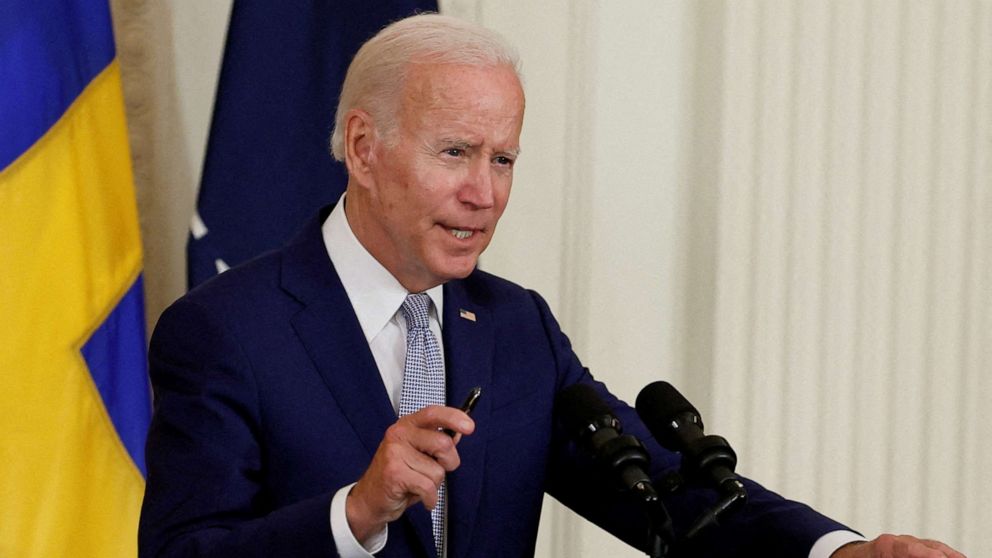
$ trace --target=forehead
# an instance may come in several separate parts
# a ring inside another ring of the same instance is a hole
[[[512,68],[505,66],[476,66],[445,64],[412,64],[405,83],[401,107],[402,117],[405,125],[422,125],[441,126],[448,124],[478,124],[494,126],[519,126],[522,122],[524,107],[524,96],[518,77]]]

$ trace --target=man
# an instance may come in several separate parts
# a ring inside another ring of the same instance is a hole
[[[678,468],[678,457],[657,446],[631,409],[617,400],[581,366],[543,300],[537,294],[475,269],[508,200],[525,103],[514,56],[492,32],[451,18],[424,14],[392,24],[361,48],[348,71],[337,114],[331,150],[350,172],[346,195],[335,207],[324,210],[286,247],[226,273],[184,296],[162,315],[149,351],[157,407],[148,444],[148,482],[139,535],[141,556],[532,556],[544,491],[633,545],[643,545],[647,523],[633,504],[602,481],[563,431],[553,403],[561,389],[581,382],[595,388],[652,454],[652,476]],[[683,550],[701,556],[872,556],[961,556],[940,543],[886,536],[866,544],[833,520],[748,482],[748,506]],[[665,499],[679,534],[715,500],[709,490],[688,487]],[[471,418],[453,406],[475,385],[484,393]]]

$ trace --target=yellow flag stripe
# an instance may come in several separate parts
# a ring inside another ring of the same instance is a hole
[[[0,461],[0,557],[136,556],[136,524],[145,483],[119,440],[78,349],[113,308],[141,270],[141,249],[118,66],[114,61],[93,80],[59,120],[37,143],[0,174],[0,306],[4,314],[0,327]]]

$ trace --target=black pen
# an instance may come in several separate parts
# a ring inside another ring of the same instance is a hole
[[[470,415],[481,395],[482,388],[479,385],[471,389],[461,407],[462,411],[467,414]],[[442,431],[453,438],[456,434],[456,432],[446,428]]]

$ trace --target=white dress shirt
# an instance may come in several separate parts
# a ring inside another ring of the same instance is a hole
[[[407,327],[400,310],[408,292],[358,241],[348,223],[345,213],[345,196],[342,197],[322,226],[323,239],[330,258],[354,309],[379,371],[394,409],[398,412],[405,360]],[[347,522],[345,511],[346,498],[354,483],[339,489],[332,499],[330,514],[331,528],[336,547],[341,558],[370,558],[384,547],[387,541],[387,530],[375,535],[364,548],[355,538]],[[810,551],[809,558],[827,558],[840,547],[851,542],[865,540],[859,535],[849,531],[835,531],[822,536]],[[443,287],[438,286],[426,291],[433,303],[430,319],[430,326],[444,354],[441,332],[441,317],[443,313]]]
[[[398,410],[405,364],[407,325],[400,310],[408,292],[358,241],[348,223],[344,212],[345,200],[343,196],[321,227],[326,249],[355,312],[378,369],[394,410],[398,415]],[[356,540],[347,522],[345,511],[346,498],[354,483],[339,489],[331,502],[331,529],[339,555],[343,558],[368,558],[386,546],[387,530],[372,537],[365,548]],[[441,317],[443,313],[443,287],[438,286],[426,291],[433,304],[430,314],[430,329],[438,340],[443,358],[443,341],[441,335]]]

